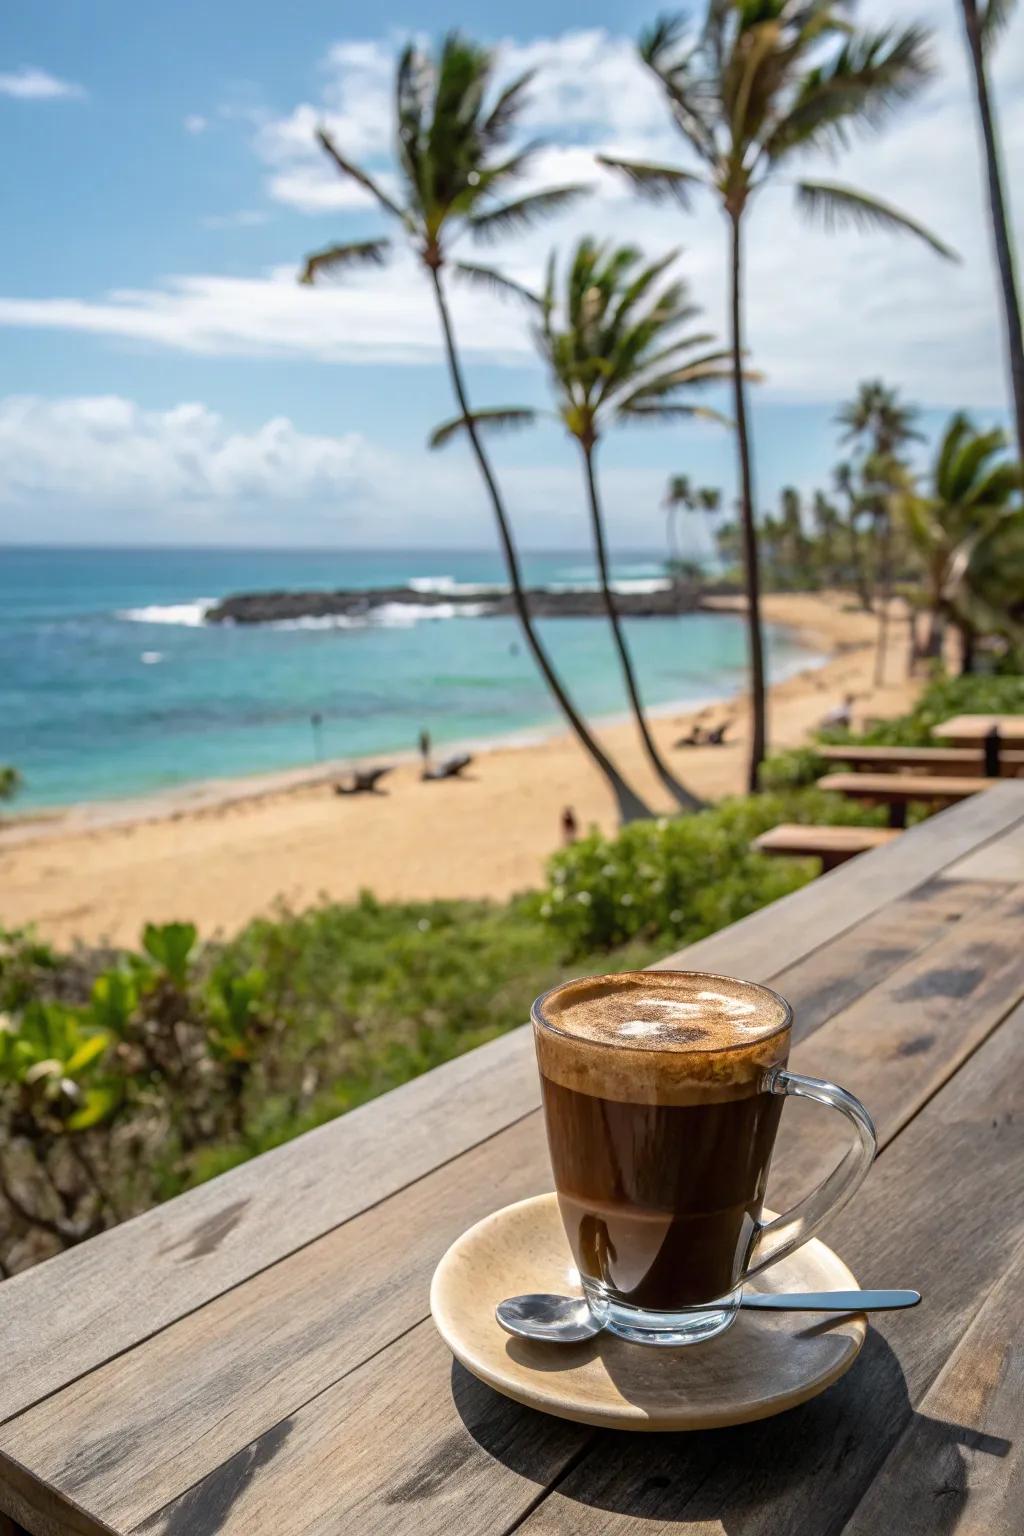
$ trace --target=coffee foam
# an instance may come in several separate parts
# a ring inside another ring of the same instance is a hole
[[[753,983],[706,973],[661,971],[626,973],[565,983],[540,999],[533,1010],[539,1067],[546,1078],[578,1091],[627,1102],[672,1104],[731,1098],[755,1092],[769,1067],[784,1063],[788,1054],[790,1013],[782,998]]]

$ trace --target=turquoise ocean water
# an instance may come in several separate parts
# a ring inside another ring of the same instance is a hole
[[[203,625],[203,606],[229,592],[275,588],[368,587],[427,581],[437,587],[501,582],[500,559],[490,553],[0,548],[0,762],[16,763],[27,781],[18,805],[42,805],[147,792],[191,780],[293,767],[317,760],[413,749],[420,728],[428,728],[437,744],[516,733],[557,725],[557,716],[521,642],[514,620],[447,616],[416,619],[408,610],[386,610],[376,622],[352,627]],[[631,622],[627,627],[647,703],[715,698],[744,686],[745,643],[742,622],[731,617],[695,616]],[[594,717],[624,713],[626,703],[605,626],[589,620],[548,620],[540,628],[582,707]],[[584,585],[594,580],[586,555],[547,553],[525,557],[530,583]],[[647,583],[662,575],[657,558],[638,554],[617,561],[616,580]],[[774,675],[794,670],[809,658],[781,632],[769,636]],[[323,716],[318,735],[310,724],[313,713]]]

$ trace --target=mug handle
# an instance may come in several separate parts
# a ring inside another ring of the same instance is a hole
[[[867,1111],[857,1098],[839,1086],[777,1067],[766,1075],[765,1086],[772,1094],[805,1098],[835,1109],[844,1115],[853,1127],[855,1139],[835,1168],[821,1183],[787,1212],[766,1223],[758,1221],[748,1254],[748,1261],[743,1278],[748,1279],[791,1253],[813,1236],[827,1216],[841,1208],[854,1193],[866,1176],[876,1151],[877,1141],[875,1129]]]

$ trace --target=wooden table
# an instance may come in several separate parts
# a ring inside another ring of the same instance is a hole
[[[933,727],[931,734],[958,747],[969,746],[983,749],[987,773],[997,777],[1002,770],[1002,753],[1007,746],[1024,747],[1024,714],[1004,715],[965,714],[952,718]]]
[[[994,778],[930,774],[849,772],[828,774],[817,780],[818,787],[852,798],[889,807],[890,827],[901,828],[905,826],[908,805],[919,802],[951,804],[991,789],[1000,781]]]
[[[997,1536],[1019,1532],[1024,1456],[1020,1339],[1024,1325],[1024,945],[1024,784],[1008,780],[669,960],[772,981],[797,1008],[796,1069],[835,1078],[864,1099],[878,1123],[881,1153],[862,1191],[825,1232],[864,1285],[916,1285],[926,1298],[919,1310],[881,1317],[853,1371],[821,1397],[789,1414],[741,1429],[677,1437],[617,1436],[535,1414],[499,1397],[454,1366],[428,1318],[427,1289],[435,1261],[458,1233],[487,1211],[550,1186],[529,1033],[516,1031],[194,1191],[0,1286],[0,1507],[34,1535],[140,1532],[140,1536],[496,1536],[662,1536],[673,1529],[701,1536],[944,1536],[957,1528]],[[834,1151],[831,1118],[788,1108],[769,1194],[778,1207],[807,1187]]]
[[[877,772],[899,772],[932,773],[957,776],[984,776],[986,771],[985,756],[981,746],[970,747],[918,748],[913,747],[844,745],[815,747],[816,754],[828,762],[847,764],[851,769]],[[1000,772],[1007,777],[1016,777],[1024,773],[1024,751],[1010,749],[1000,752]]]

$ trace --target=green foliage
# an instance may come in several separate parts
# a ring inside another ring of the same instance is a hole
[[[143,948],[172,983],[179,988],[184,987],[187,980],[189,960],[197,940],[197,929],[194,923],[174,922],[162,925],[146,924],[142,938]]]
[[[772,755],[762,763],[759,778],[760,787],[766,791],[787,791],[813,785],[828,769],[828,764],[813,747],[800,747]]]
[[[18,770],[12,766],[0,765],[0,802],[12,799],[16,795],[22,784],[22,778]]]
[[[559,935],[568,954],[574,957],[643,937],[657,937],[675,946],[689,943],[744,916],[804,883],[814,871],[814,861],[775,861],[750,850],[752,838],[781,821],[865,823],[878,816],[835,797],[814,789],[790,794],[765,794],[726,801],[696,815],[670,821],[634,823],[612,839],[595,832],[551,858],[549,882],[541,913]]]
[[[110,1044],[110,1036],[95,1027],[88,1011],[49,1001],[33,1000],[0,1030],[0,1088],[14,1091],[6,1096],[15,1106],[15,1127],[26,1134],[41,1133],[54,1134],[102,1119],[97,1072]]]
[[[937,680],[926,689],[908,715],[890,721],[880,722],[863,735],[855,738],[847,734],[827,733],[832,740],[855,740],[862,744],[919,746],[936,745],[932,727],[960,713],[997,714],[1024,713],[1024,676],[1014,675],[971,675]]]

